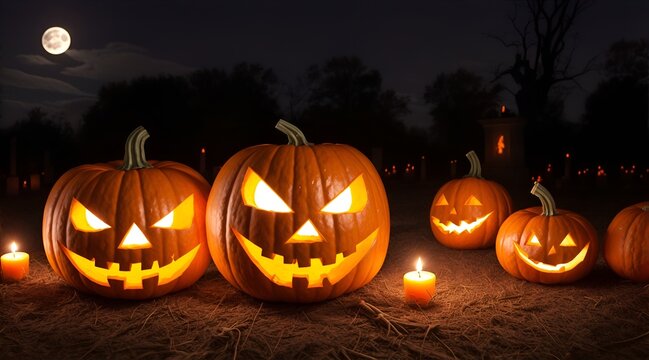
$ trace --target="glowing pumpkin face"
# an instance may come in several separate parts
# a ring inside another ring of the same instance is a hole
[[[531,192],[542,199],[543,208],[531,208],[519,211],[511,215],[503,224],[497,236],[496,247],[496,254],[503,268],[511,274],[519,278],[534,282],[547,283],[565,283],[574,281],[586,275],[593,267],[597,259],[598,254],[596,234],[594,229],[588,221],[579,215],[568,211],[556,209],[553,199],[547,190],[537,183]]]
[[[253,296],[266,300],[298,302],[313,302],[335,297],[364,285],[378,272],[386,255],[389,233],[389,216],[386,196],[380,179],[369,160],[350,146],[335,144],[307,145],[303,140],[300,144],[255,146],[239,152],[228,161],[218,174],[208,201],[207,218],[208,242],[212,256],[221,274],[234,286]]]
[[[140,161],[150,167],[127,167],[135,160],[126,158],[122,169],[117,169],[115,164],[84,165],[71,170],[58,181],[47,200],[43,225],[43,236],[46,253],[53,269],[69,283],[80,290],[111,297],[135,299],[150,298],[190,286],[203,274],[209,262],[203,219],[205,204],[209,186],[199,174],[184,165],[171,162],[146,162],[142,153]],[[127,143],[127,147],[140,148],[148,134],[137,144]]]
[[[471,163],[470,173],[465,178],[452,180],[442,186],[436,195],[431,206],[430,215],[431,228],[437,240],[445,246],[460,249],[472,249],[488,247],[493,245],[499,226],[511,212],[511,200],[506,190],[497,183],[481,178],[479,162],[475,153],[471,151],[467,155]]]

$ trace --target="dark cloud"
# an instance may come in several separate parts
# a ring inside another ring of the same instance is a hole
[[[192,68],[175,62],[156,58],[147,54],[145,49],[131,44],[123,43],[109,43],[106,47],[99,49],[72,49],[65,52],[70,58],[82,64],[81,65],[65,68],[61,73],[65,75],[101,81],[113,81],[130,79],[141,75],[174,74],[185,74],[191,72]]]
[[[94,97],[94,95],[87,93],[64,81],[52,78],[29,74],[20,70],[14,69],[4,68],[0,74],[0,84],[4,86],[33,90],[39,90],[65,94],[80,96]]]
[[[17,58],[21,60],[24,63],[30,65],[46,65],[50,66],[52,65],[56,65],[55,63],[40,55],[36,55],[24,54],[22,55],[17,55]]]

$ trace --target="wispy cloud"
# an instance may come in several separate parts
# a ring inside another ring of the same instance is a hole
[[[18,58],[23,62],[29,65],[55,65],[55,63],[40,55],[22,54],[24,55],[17,55],[17,59]]]
[[[105,48],[85,50],[83,49],[73,49],[66,52],[69,57],[82,64],[77,66],[67,67],[60,73],[65,75],[96,80],[105,81],[125,80],[144,75],[155,75],[163,73],[168,74],[185,74],[192,71],[192,68],[171,61],[155,58],[148,55],[145,49],[126,43],[109,43]]]
[[[81,122],[82,116],[95,101],[95,99],[84,97],[60,101],[38,102],[23,101],[10,99],[4,99],[1,104],[2,110],[2,116],[0,119],[0,128],[11,126],[15,122],[26,118],[29,111],[34,108],[38,107],[49,114],[54,115],[60,115],[62,119],[69,122],[74,127],[78,126]]]
[[[4,68],[0,73],[0,85],[26,89],[48,91],[65,94],[80,96],[94,97],[94,95],[87,93],[64,81],[52,78],[29,74],[17,69]]]

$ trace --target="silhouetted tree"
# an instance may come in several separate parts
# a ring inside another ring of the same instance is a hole
[[[498,98],[502,88],[499,84],[488,86],[481,77],[467,70],[461,68],[450,74],[440,73],[433,82],[426,87],[424,97],[426,103],[431,105],[430,113],[433,123],[431,127],[433,135],[440,144],[455,156],[461,156],[471,149],[482,152],[484,145],[484,138],[482,126],[476,121],[486,116],[489,110],[498,109]]]
[[[53,171],[55,176],[78,164],[79,158],[74,133],[70,125],[59,118],[51,116],[39,108],[33,108],[28,113],[26,117],[2,132],[2,143],[7,145],[5,154],[9,153],[9,145],[12,138],[16,138],[17,171],[18,175],[38,174],[44,171]],[[3,166],[8,167],[8,162]]]
[[[383,89],[381,75],[377,70],[369,69],[358,57],[335,57],[326,61],[324,65],[313,65],[307,71],[306,80],[309,93],[306,103],[306,108],[302,114],[300,122],[313,142],[338,142],[352,144],[368,154],[375,147],[384,148],[384,158],[386,162],[402,160],[406,157],[411,157],[423,151],[420,145],[425,143],[424,139],[415,140],[409,136],[401,118],[409,113],[408,104],[409,99],[399,95],[393,90]]]
[[[580,76],[591,70],[593,59],[578,70],[573,70],[572,57],[575,45],[574,30],[577,19],[593,1],[587,0],[514,0],[515,14],[509,18],[517,38],[513,40],[496,37],[506,47],[516,49],[513,63],[505,68],[499,67],[496,72],[496,80],[509,75],[518,87],[514,92],[519,114],[532,123],[533,127],[535,122],[555,118],[561,106],[559,97],[552,98],[552,91],[557,89],[561,83],[573,82]],[[523,19],[517,14],[521,7],[527,16]]]
[[[143,125],[153,137],[147,143],[148,158],[180,161],[197,167],[201,147],[207,147],[209,162],[218,164],[226,161],[235,151],[272,137],[274,123],[278,118],[278,107],[273,88],[277,81],[272,70],[257,65],[242,63],[237,65],[229,72],[217,69],[199,70],[187,76],[162,75],[157,77],[142,77],[126,82],[111,83],[104,86],[99,92],[97,103],[93,105],[84,117],[82,136],[87,157],[93,161],[122,159],[125,138],[137,125]]]
[[[588,141],[584,144],[588,154],[594,160],[601,161],[610,166],[618,166],[620,161],[637,161],[642,159],[647,160],[647,146],[649,142],[649,85],[647,81],[649,62],[649,45],[646,39],[636,41],[619,41],[611,45],[608,51],[604,67],[605,79],[599,83],[596,89],[587,99],[583,119],[586,129],[586,137]]]

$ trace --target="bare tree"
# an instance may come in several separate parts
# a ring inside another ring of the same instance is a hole
[[[509,40],[502,37],[492,36],[508,48],[514,48],[516,52],[513,64],[508,67],[498,66],[495,81],[509,75],[519,88],[514,93],[520,115],[532,121],[544,119],[549,112],[548,106],[552,104],[550,96],[552,90],[562,83],[573,82],[578,85],[576,79],[591,70],[595,59],[590,60],[578,70],[574,70],[572,62],[576,41],[575,23],[577,19],[591,4],[592,0],[514,0],[515,11],[509,18],[516,34],[514,40]],[[523,20],[519,13],[520,9],[527,15]]]

